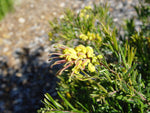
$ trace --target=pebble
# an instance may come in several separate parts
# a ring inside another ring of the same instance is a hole
[[[18,77],[22,77],[22,73],[16,73],[17,78]]]
[[[56,15],[58,14],[55,12],[53,12],[54,17]]]
[[[60,19],[63,19],[64,17],[64,15],[60,15]]]
[[[3,91],[0,91],[0,96],[1,96],[5,93]]]
[[[34,4],[30,4],[30,8],[34,8]]]
[[[41,15],[41,19],[45,19],[45,16],[43,15]]]
[[[10,49],[6,47],[3,49],[3,51],[4,53],[8,51]]]
[[[18,19],[19,23],[24,24],[26,20],[24,19],[26,18],[21,17]]]
[[[7,44],[8,45],[12,44],[12,42],[11,41],[7,39],[3,39],[3,43]]]
[[[63,1],[60,5],[60,7],[64,8],[65,7],[65,3]]]

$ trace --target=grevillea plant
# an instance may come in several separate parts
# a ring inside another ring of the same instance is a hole
[[[46,94],[43,102],[45,107],[38,110],[38,112],[47,113],[59,112],[62,113],[84,113],[82,112],[91,113],[111,112],[120,113],[141,113],[150,112],[150,90],[148,86],[150,81],[143,79],[143,69],[138,67],[145,61],[142,60],[139,52],[140,50],[135,46],[138,42],[139,36],[144,37],[149,37],[147,30],[145,35],[140,32],[140,35],[136,35],[136,32],[131,33],[128,27],[130,24],[128,23],[125,30],[127,33],[125,37],[132,40],[123,40],[123,38],[118,35],[119,33],[112,22],[109,16],[108,10],[107,6],[96,6],[95,4],[94,9],[88,6],[83,9],[77,14],[76,14],[71,11],[67,11],[67,15],[62,19],[58,22],[51,23],[52,29],[49,35],[52,42],[56,42],[63,38],[63,45],[56,45],[57,50],[50,54],[50,61],[54,62],[51,67],[61,64],[63,65],[56,74],[60,81],[57,88],[58,94],[58,99],[54,100],[48,93]],[[143,51],[141,55],[147,54],[146,58],[150,56]],[[150,43],[146,40],[145,44],[147,45]],[[146,72],[150,71],[148,68]],[[132,29],[133,31],[136,29]],[[147,48],[150,46],[146,46]]]

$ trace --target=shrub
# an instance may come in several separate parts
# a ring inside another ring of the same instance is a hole
[[[13,1],[11,0],[0,0],[0,20],[4,17],[7,12],[12,11],[13,7]]]
[[[150,45],[150,30],[146,27],[148,26],[149,6],[136,7],[138,18],[144,23],[140,27],[142,31],[136,31],[136,27],[134,23],[134,19],[128,20],[124,30],[126,34],[122,37],[118,35],[119,33],[115,27],[109,15],[107,5],[103,6],[98,6],[94,5],[94,9],[88,6],[83,9],[77,14],[76,14],[69,10],[66,12],[66,16],[59,21],[51,22],[52,29],[50,33],[49,32],[50,39],[53,43],[58,42],[60,39],[63,40],[63,45],[56,45],[57,51],[50,54],[50,61],[55,62],[50,67],[56,66],[59,64],[63,64],[63,66],[57,73],[58,77],[60,81],[57,89],[59,98],[55,100],[48,94],[46,94],[43,102],[46,106],[37,111],[40,112],[45,113],[56,112],[82,112],[80,113],[87,112],[93,113],[106,112],[135,112],[140,113],[149,112],[150,104],[150,91],[149,87],[150,83],[149,75],[150,71],[149,63],[150,53],[149,49]],[[146,14],[148,15],[144,17],[142,13]],[[147,10],[143,12],[143,8]]]

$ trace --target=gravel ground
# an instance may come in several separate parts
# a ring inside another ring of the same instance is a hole
[[[100,2],[104,4],[105,0],[55,0],[55,2],[52,0],[17,0],[15,4],[15,9],[13,13],[7,15],[0,23],[0,113],[32,113],[36,112],[36,110],[42,106],[41,99],[43,99],[43,95],[47,92],[51,94],[54,98],[57,95],[55,90],[57,79],[54,74],[52,74],[50,68],[49,70],[48,53],[52,50],[52,46],[49,40],[47,35],[49,30],[49,25],[48,21],[55,18],[59,18],[63,16],[63,12],[65,8],[70,8],[76,11],[78,11],[82,8],[87,5],[92,5],[93,2],[98,3]],[[123,23],[125,19],[130,18],[136,15],[134,10],[132,6],[137,5],[139,0],[108,0],[108,4],[110,5],[110,14],[112,15],[113,19],[117,26]],[[137,25],[141,23],[137,22]],[[57,70],[57,67],[54,68]]]

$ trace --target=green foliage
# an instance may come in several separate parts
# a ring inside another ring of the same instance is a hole
[[[138,18],[144,23],[140,27],[140,31],[136,31],[135,21],[134,19],[128,20],[124,30],[126,32],[125,36],[121,39],[118,34],[119,34],[112,21],[108,14],[108,9],[107,5],[103,6],[97,6],[95,5],[93,9],[89,7],[86,7],[77,14],[73,13],[72,11],[68,10],[65,17],[59,21],[51,22],[52,29],[49,35],[52,42],[57,42],[63,39],[63,43],[70,47],[62,46],[58,46],[58,52],[52,54],[56,57],[51,56],[51,60],[58,59],[53,65],[64,63],[64,67],[58,72],[60,81],[58,84],[58,99],[54,100],[49,94],[46,94],[43,103],[45,104],[45,108],[42,108],[37,112],[42,113],[49,113],[58,112],[62,113],[66,112],[70,113],[79,112],[98,113],[103,112],[118,113],[122,113],[126,112],[130,113],[134,112],[137,113],[141,113],[150,112],[150,88],[149,90],[150,82],[149,76],[150,74],[150,60],[149,62],[150,56],[150,30],[146,29],[149,24],[149,10],[148,6],[136,7]],[[69,48],[74,46],[78,47],[79,43],[81,48]],[[89,61],[86,65],[82,66],[88,59]],[[89,52],[86,46],[91,48]],[[142,16],[143,14],[148,16]],[[74,72],[75,68],[77,72]],[[90,51],[94,51],[93,53]]]
[[[99,29],[100,23],[102,23],[106,26],[109,27],[110,25],[113,26],[112,21],[112,20],[107,13],[108,13],[108,9],[107,5],[97,7],[95,4],[94,9],[95,10],[89,9],[88,9],[82,18],[81,15],[83,13],[76,14],[70,10],[67,10],[65,13],[65,17],[60,20],[55,19],[55,21],[50,23],[52,27],[52,29],[50,33],[49,32],[50,38],[50,40],[55,38],[54,42],[56,42],[61,39],[63,39],[65,44],[70,42],[68,41],[70,40],[74,41],[73,39],[79,38],[79,35],[82,33],[87,34],[88,30],[90,32],[97,33],[101,30]],[[80,42],[78,43],[85,43],[84,41],[79,40]],[[86,16],[89,16],[87,19]],[[100,36],[103,34],[99,34]],[[100,19],[101,21],[101,22],[99,21]],[[106,8],[103,8],[104,7]],[[83,11],[84,13],[84,10]]]
[[[71,112],[69,111],[77,113],[82,113],[82,111],[81,110],[77,110],[76,108],[72,106],[70,102],[66,99],[58,92],[58,96],[59,95],[63,102],[64,103],[61,103],[66,105],[64,107],[57,102],[58,101],[53,100],[53,99],[48,93],[46,94],[45,95],[46,98],[45,98],[43,103],[45,104],[45,108],[40,108],[42,109],[38,110],[38,112],[51,113],[55,112],[60,113],[64,113],[69,112],[67,113]],[[85,111],[89,112],[81,103],[77,102],[75,103],[79,105],[77,106],[81,106]]]
[[[137,48],[137,54],[136,52],[137,61],[138,67],[137,65],[138,70],[142,75],[143,79],[145,79],[146,84],[148,83],[150,79],[149,74],[150,76],[150,59],[149,61],[150,57],[150,48],[149,50],[150,46],[150,6],[148,5],[139,4],[141,5],[136,7],[135,8],[138,15],[137,19],[138,18],[143,24],[140,26],[139,27],[139,31],[136,30],[136,26],[135,25],[134,20],[132,17],[131,21],[127,21],[127,28],[124,30],[127,30],[126,36],[128,37],[128,41],[131,46]],[[132,32],[132,33],[130,32],[131,30]]]
[[[13,1],[11,0],[0,0],[0,20],[4,17],[7,12],[12,11],[13,7]]]

